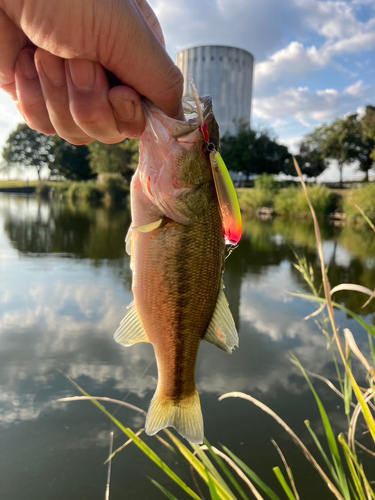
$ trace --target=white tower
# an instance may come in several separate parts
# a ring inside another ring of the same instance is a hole
[[[254,58],[252,54],[244,50],[232,47],[211,45],[188,48],[178,53],[177,58],[177,65],[184,75],[184,96],[192,96],[188,75],[191,74],[200,96],[209,95],[213,96],[214,112],[220,127],[221,136],[227,132],[234,134],[236,130],[236,123],[243,118],[250,122],[252,91],[253,69]]]

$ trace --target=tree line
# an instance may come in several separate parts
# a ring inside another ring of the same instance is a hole
[[[74,180],[87,180],[101,173],[120,173],[129,181],[138,163],[138,140],[126,140],[116,145],[106,145],[96,141],[88,146],[75,146],[56,136],[52,137],[45,136],[31,129],[25,124],[21,124],[9,137],[3,151],[3,157],[8,165],[36,168],[39,179],[42,168],[48,167],[52,176]],[[365,180],[368,181],[368,173],[375,163],[375,106],[368,105],[363,114],[356,113],[337,119],[332,123],[319,126],[311,133],[303,137],[297,158],[303,174],[310,178],[316,178],[329,166],[329,160],[337,160],[340,176],[340,181],[342,185],[342,173],[344,166],[358,161],[358,169],[365,173]],[[222,154],[229,168],[235,172],[241,172],[247,177],[263,173],[296,175],[287,146],[278,143],[272,133],[267,130],[253,130],[245,120],[239,120],[236,134],[225,134],[221,141]]]
[[[375,163],[375,107],[368,105],[363,115],[357,113],[336,119],[332,124],[318,126],[312,133],[305,135],[300,145],[299,152],[296,157],[303,174],[310,178],[316,178],[329,166],[329,160],[337,160],[340,173],[340,181],[342,185],[342,171],[344,166],[357,161],[359,170],[365,172],[365,180],[368,181],[368,173]],[[226,134],[222,140],[222,154],[230,168],[236,172],[241,172],[247,176],[264,173],[275,174],[282,172],[288,175],[295,175],[295,171],[292,163],[290,154],[286,146],[279,144],[269,131],[253,131],[246,122],[242,121],[238,125],[237,135]]]
[[[62,178],[76,181],[90,179],[101,173],[119,173],[129,181],[138,163],[138,147],[139,141],[127,139],[120,143],[112,145],[103,144],[97,141],[89,145],[77,146],[71,144],[57,136],[46,136],[30,128],[25,124],[20,124],[9,136],[3,150],[3,158],[8,166],[16,166],[20,168],[35,168],[37,172],[39,181],[43,169],[48,168],[53,178]]]

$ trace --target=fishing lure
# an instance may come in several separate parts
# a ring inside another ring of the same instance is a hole
[[[226,243],[233,245],[237,245],[242,237],[242,219],[238,200],[234,186],[228,170],[222,157],[216,149],[215,144],[210,141],[207,124],[204,120],[201,106],[197,90],[191,76],[189,75],[193,95],[196,102],[198,117],[200,124],[200,130],[203,136],[205,143],[205,150],[209,156],[215,187],[221,212],[224,234]]]

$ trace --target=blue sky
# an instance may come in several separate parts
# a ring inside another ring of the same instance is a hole
[[[303,135],[310,132],[319,124],[329,122],[339,116],[363,110],[366,104],[375,104],[375,0],[173,0],[149,0],[160,20],[165,36],[168,51],[174,60],[179,50],[193,45],[212,44],[237,46],[251,52],[255,58],[252,124],[257,127],[267,126],[273,129],[279,140],[294,149]],[[11,101],[4,93],[0,95],[0,148],[17,122],[21,120]]]

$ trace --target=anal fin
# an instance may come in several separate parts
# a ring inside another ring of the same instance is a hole
[[[121,322],[119,327],[114,335],[114,340],[119,343],[125,346],[130,346],[140,342],[150,342],[144,329],[133,301],[128,307],[129,311],[126,315]]]
[[[218,299],[212,318],[206,333],[203,339],[215,345],[228,353],[231,353],[233,349],[239,345],[239,340],[238,335],[231,311],[230,311],[228,302],[223,291],[221,289]]]

